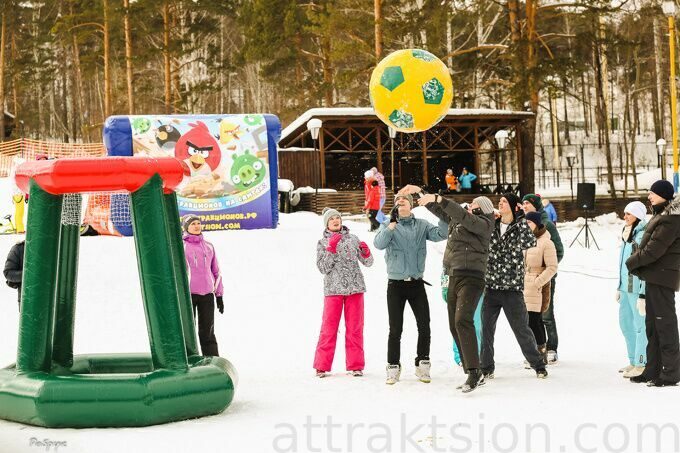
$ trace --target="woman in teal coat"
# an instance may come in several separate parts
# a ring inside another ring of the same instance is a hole
[[[644,369],[647,360],[646,356],[647,340],[645,325],[645,310],[644,306],[645,290],[645,283],[637,277],[629,273],[625,262],[639,246],[646,228],[646,208],[642,202],[635,201],[628,204],[624,211],[624,219],[626,223],[623,230],[621,239],[622,243],[619,262],[619,284],[616,298],[619,303],[619,323],[626,342],[629,361],[629,365],[619,370],[625,379],[640,375]]]
[[[476,308],[473,319],[477,338],[478,348],[481,352],[481,313],[484,297],[482,293]],[[449,281],[449,277],[443,269],[441,277],[441,284],[442,296],[445,303],[447,302]],[[460,353],[454,340],[453,342],[453,348],[454,360],[457,365],[461,366],[462,364]]]

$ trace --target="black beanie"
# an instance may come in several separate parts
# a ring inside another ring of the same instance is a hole
[[[530,212],[525,215],[527,221],[532,221],[539,229],[543,226],[541,214],[535,211],[534,212]]]
[[[651,185],[650,191],[663,198],[666,200],[672,200],[674,197],[674,187],[669,181],[665,180],[658,180]]]
[[[502,195],[502,198],[505,198],[510,206],[513,217],[517,217],[518,208],[517,206],[520,200],[518,196],[513,193],[506,193]]]

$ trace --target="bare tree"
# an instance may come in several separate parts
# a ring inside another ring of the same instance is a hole
[[[125,48],[127,89],[128,111],[129,114],[134,114],[133,80],[132,55],[132,45],[130,21],[130,9],[129,0],[123,0],[124,14],[124,26]]]

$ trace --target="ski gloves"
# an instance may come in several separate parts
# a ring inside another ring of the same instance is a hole
[[[334,254],[337,252],[337,246],[341,239],[342,239],[342,235],[339,233],[333,233],[329,239],[328,244],[328,248],[327,246],[326,250]]]
[[[370,257],[371,253],[369,248],[367,244],[366,243],[362,241],[359,246],[361,256],[364,258],[366,258]]]

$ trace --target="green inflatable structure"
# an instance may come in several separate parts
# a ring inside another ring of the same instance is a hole
[[[108,157],[102,158],[26,162],[17,169],[16,180],[21,190],[30,191],[17,356],[16,363],[0,370],[0,418],[32,425],[51,427],[127,427],[151,425],[220,413],[232,402],[237,382],[237,374],[230,362],[220,357],[202,357],[198,352],[176,198],[173,190],[182,179],[182,163],[174,158]],[[73,356],[73,343],[79,238],[79,215],[65,216],[65,204],[75,201],[78,206],[81,192],[126,191],[130,193],[135,244],[151,354],[98,354]]]

